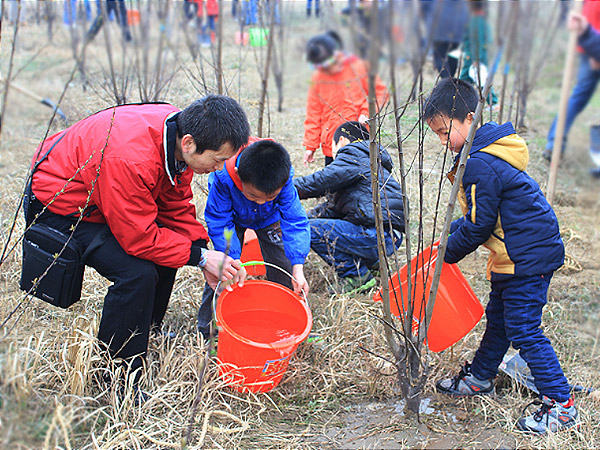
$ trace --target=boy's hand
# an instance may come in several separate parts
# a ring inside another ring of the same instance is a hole
[[[247,276],[247,272],[244,266],[243,268],[243,265],[234,277],[231,284],[235,284],[236,282],[241,288],[244,284],[245,280]],[[227,289],[231,291],[232,290],[231,286],[227,286]]]
[[[304,276],[303,269],[303,264],[297,264],[293,266],[292,273],[293,277],[292,282],[294,288],[294,292],[298,294],[298,295],[302,295],[302,291],[304,291],[304,295],[307,295],[309,291],[309,286]]]
[[[587,18],[581,14],[571,11],[569,14],[567,25],[569,30],[575,32],[579,36],[583,34],[586,30],[589,24]]]
[[[369,118],[367,115],[363,114],[361,114],[358,119],[359,124],[368,125]]]
[[[306,150],[304,155],[303,162],[306,167],[309,163],[313,163],[315,160],[314,156],[315,152],[314,150]]]
[[[243,269],[239,260],[235,260],[221,252],[212,250],[208,250],[206,254],[207,258],[207,262],[203,269],[204,276],[208,284],[209,284],[214,290],[219,281],[224,282],[228,280],[232,280],[237,276],[240,269]],[[223,265],[222,274],[221,271],[221,265]],[[221,280],[219,280],[219,274],[221,274]],[[245,269],[244,271],[244,280],[245,278]]]

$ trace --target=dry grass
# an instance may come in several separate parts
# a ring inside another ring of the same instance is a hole
[[[204,380],[189,448],[592,448],[600,446],[599,402],[591,396],[577,395],[577,402],[584,425],[580,431],[545,437],[529,437],[515,431],[514,424],[532,395],[503,379],[499,397],[449,401],[434,394],[434,381],[455,371],[464,360],[471,359],[484,327],[483,322],[450,350],[425,356],[433,368],[424,396],[430,398],[434,412],[421,415],[420,423],[402,413],[392,369],[380,360],[360,350],[359,345],[387,357],[382,327],[370,314],[378,314],[380,306],[372,301],[372,294],[330,297],[325,287],[336,279],[332,271],[311,253],[306,270],[312,289],[310,300],[314,318],[314,330],[324,337],[323,343],[301,344],[281,384],[269,394],[240,394],[226,387],[218,376],[216,362],[212,360]],[[189,426],[192,403],[198,392],[200,370],[206,350],[194,327],[204,281],[199,272],[185,267],[179,272],[164,327],[178,334],[173,339],[152,336],[142,387],[152,398],[141,406],[135,406],[130,393],[122,400],[106,376],[115,370],[99,349],[95,337],[107,282],[92,270],[87,270],[81,302],[63,312],[35,299],[25,302],[0,336],[0,448],[54,448],[103,449],[126,448],[179,448]],[[571,382],[598,389],[597,369],[600,356],[598,326],[600,287],[598,255],[600,242],[598,186],[586,178],[585,119],[579,119],[571,134],[572,147],[559,176],[556,208],[565,240],[570,265],[555,275],[543,323]],[[30,157],[46,129],[50,110],[12,91],[4,120],[0,157],[0,219],[2,247],[6,243]],[[284,112],[269,111],[269,133],[291,151],[298,175],[315,170],[301,166],[301,143],[305,96],[310,70],[302,61],[303,41],[326,23],[305,21],[300,6],[290,18],[286,65]],[[60,30],[52,45],[25,66],[15,82],[56,100],[73,65],[66,30]],[[551,63],[548,72],[531,98],[528,129],[523,131],[531,150],[530,172],[544,187],[547,177],[547,164],[539,157],[560,89],[555,83],[561,68]],[[231,95],[240,99],[255,126],[260,81],[253,51],[245,47],[240,55],[232,45],[233,27],[227,9],[224,15],[228,39],[225,62]],[[84,93],[77,78],[69,88],[62,107],[72,122],[110,104],[100,86],[104,75],[99,65],[104,59],[101,33],[89,51],[90,88]],[[20,255],[18,243],[24,224],[19,215],[11,243],[17,247],[2,264],[0,274],[0,319],[4,320],[25,298],[19,289]],[[425,168],[427,183],[422,211],[429,225],[435,212],[436,184],[442,169],[437,140],[428,135]],[[16,54],[17,68],[26,63],[45,40],[44,24],[29,23],[22,31]],[[481,300],[486,301],[488,286],[483,274],[486,251],[476,251],[459,265]],[[180,70],[165,99],[183,108],[200,94]],[[204,206],[206,177],[198,177],[194,186],[199,211]],[[418,203],[417,174],[415,165],[409,175],[409,198]],[[406,130],[416,123],[415,108],[411,108],[402,122]],[[3,36],[1,57],[4,68],[10,44],[10,36]],[[400,66],[401,92],[407,91],[408,67]],[[411,154],[415,152],[416,136],[410,136],[405,149]],[[426,72],[427,87],[434,83],[430,66]],[[270,88],[270,100],[272,105],[277,94]]]

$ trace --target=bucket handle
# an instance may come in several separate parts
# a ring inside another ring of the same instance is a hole
[[[272,263],[261,261],[248,261],[243,263],[242,262],[242,267],[261,265],[269,266],[277,269],[287,275],[293,280],[297,281],[294,276],[284,269]],[[221,284],[221,281],[219,281],[214,290],[212,302],[213,316],[213,321],[216,317],[216,307],[218,297],[217,293]],[[310,307],[306,293],[303,289],[302,292],[302,297],[306,304],[310,310]]]

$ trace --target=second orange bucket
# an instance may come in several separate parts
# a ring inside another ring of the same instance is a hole
[[[305,301],[292,291],[285,287],[275,283],[263,280],[247,280],[242,287],[235,285],[231,291],[224,290],[218,298],[216,316],[219,329],[217,352],[221,377],[238,391],[266,392],[278,385],[287,369],[289,361],[298,346],[308,335],[312,326],[312,315]]]
[[[439,352],[448,348],[466,335],[479,321],[483,315],[484,310],[477,297],[457,265],[443,263],[442,271],[432,316],[427,335],[427,345],[433,352]],[[428,247],[420,254],[411,260],[413,298],[415,302],[413,313],[413,331],[417,330],[421,321],[425,319],[425,305],[428,299],[437,260],[437,249],[433,251]],[[391,312],[398,317],[405,316],[407,312],[407,265],[400,269],[399,273],[394,274],[390,282],[390,302]],[[379,290],[374,297],[374,301],[381,301],[381,295]]]

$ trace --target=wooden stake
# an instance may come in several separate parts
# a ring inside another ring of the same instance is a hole
[[[560,162],[565,126],[566,112],[574,63],[576,45],[577,43],[577,34],[573,30],[570,34],[561,89],[561,94],[558,114],[556,126],[556,131],[553,148],[546,197],[552,207],[558,168]],[[583,1],[576,0],[573,7],[573,11],[579,13],[581,12]]]

